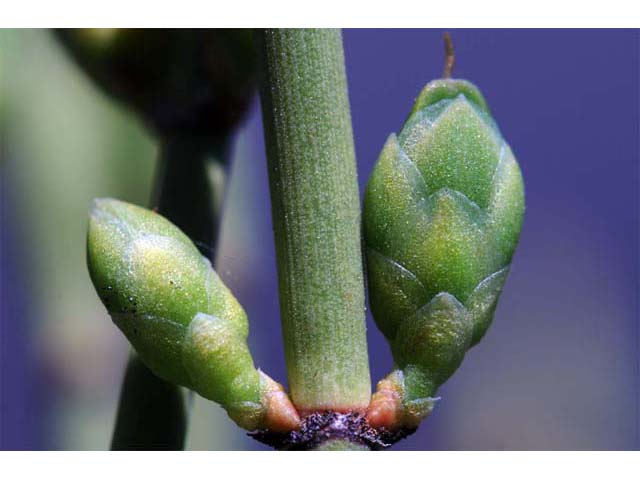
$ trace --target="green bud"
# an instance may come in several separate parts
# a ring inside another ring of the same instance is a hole
[[[406,402],[433,396],[436,390],[458,367],[467,349],[478,342],[489,327],[520,234],[524,205],[522,178],[517,162],[490,115],[486,102],[476,87],[463,80],[442,79],[431,82],[423,89],[400,133],[389,137],[368,182],[364,200],[363,225],[370,304],[376,323],[390,343],[398,367],[404,371],[402,391]]]
[[[158,376],[168,381],[193,389],[204,397],[220,403],[237,423],[248,429],[262,428],[266,419],[276,416],[269,411],[270,396],[281,387],[256,369],[247,345],[248,324],[245,312],[189,238],[170,222],[159,214],[127,203],[109,199],[95,200],[89,223],[87,249],[90,276],[99,295],[115,323],[126,336],[145,364]]]
[[[151,128],[162,135],[203,134],[209,136],[224,132],[237,124],[247,111],[255,89],[255,64],[251,32],[247,29],[65,29],[56,31],[57,36],[87,74],[105,91],[135,110]]]

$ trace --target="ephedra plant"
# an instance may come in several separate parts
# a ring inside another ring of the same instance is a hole
[[[361,213],[341,33],[335,30],[280,30],[254,31],[255,69],[247,52],[247,32],[114,32],[99,38],[80,32],[60,32],[82,66],[107,90],[134,107],[156,133],[163,144],[156,196],[148,209],[112,199],[96,199],[90,216],[87,247],[88,269],[97,292],[115,323],[134,347],[122,391],[112,448],[183,448],[187,420],[186,389],[220,404],[234,421],[258,440],[280,449],[382,449],[412,433],[434,408],[438,387],[456,371],[468,349],[481,340],[491,322],[519,235],[524,209],[523,183],[517,162],[499,130],[480,91],[470,82],[450,78],[454,57],[448,36],[445,75],[423,87],[399,133],[389,135],[369,180]],[[289,391],[255,365],[246,342],[249,322],[244,311],[198,246],[214,244],[220,193],[224,185],[225,144],[246,105],[255,70],[258,74],[265,131],[283,332]],[[395,363],[372,395],[365,331],[365,280],[374,321],[389,342]],[[136,70],[135,55],[158,53],[146,34],[154,37],[166,65],[143,71]],[[187,88],[202,85],[199,97]],[[134,79],[140,91],[126,86]]]

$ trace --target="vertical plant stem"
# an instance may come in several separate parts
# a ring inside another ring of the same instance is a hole
[[[133,351],[127,365],[121,391],[114,432],[112,439],[111,450],[183,450],[185,441],[188,415],[188,403],[187,394],[182,388],[167,382],[154,375],[142,362]]]
[[[225,168],[229,147],[228,135],[212,142],[209,138],[206,142],[197,137],[181,137],[165,140],[162,145],[152,202],[152,207],[157,208],[158,212],[173,222],[191,238],[204,256],[211,257],[216,246],[225,179]]]
[[[178,226],[193,240],[204,256],[213,257],[217,241],[219,221],[225,178],[225,166],[228,150],[229,136],[214,141],[197,138],[173,138],[162,141],[154,194],[150,205]],[[191,392],[158,378],[132,353],[125,373],[111,446],[112,450],[180,450],[184,448]]]
[[[351,442],[347,440],[337,439],[329,440],[317,446],[314,450],[319,451],[368,451],[369,449],[363,445],[356,443]]]
[[[278,270],[281,315],[289,385],[293,402],[303,414],[320,410],[363,411],[370,399],[370,381],[365,330],[365,310],[360,238],[360,210],[355,158],[341,34],[339,30],[282,29],[256,31],[256,38],[262,63],[261,93]]]

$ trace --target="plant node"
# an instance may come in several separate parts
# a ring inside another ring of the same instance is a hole
[[[340,413],[333,411],[311,413],[303,419],[299,429],[286,433],[278,433],[265,430],[249,433],[251,437],[278,450],[312,450],[321,447],[326,443],[340,441],[345,444],[350,444],[373,450],[382,450],[387,448],[413,433],[416,429],[403,428],[392,432],[384,428],[375,428],[370,425],[364,415],[358,412]]]

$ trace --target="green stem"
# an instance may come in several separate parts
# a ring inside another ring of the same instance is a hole
[[[266,142],[279,282],[281,315],[289,383],[293,402],[303,414],[320,410],[364,411],[370,399],[370,381],[365,330],[365,310],[360,238],[360,210],[355,158],[341,34],[339,30],[282,29],[258,31],[256,36],[263,69],[261,93]]]
[[[366,446],[356,443],[351,442],[347,440],[341,439],[333,439],[325,442],[321,444],[314,449],[316,451],[366,451],[370,450]]]
[[[145,365],[133,351],[125,371],[111,447],[112,450],[183,450],[188,417],[188,400],[186,392],[182,388],[158,378]]]
[[[183,137],[166,139],[162,144],[156,181],[156,189],[153,195],[152,207],[157,208],[158,212],[170,220],[191,238],[204,256],[211,257],[216,246],[225,179],[225,167],[229,144],[229,137],[225,136],[212,142],[210,138],[205,141],[198,137]]]
[[[161,151],[151,206],[187,233],[205,256],[212,257],[216,246],[224,180],[225,162],[228,150],[228,136],[213,141],[196,138],[180,138],[168,139],[161,143]],[[133,353],[127,366],[121,391],[116,422],[111,445],[112,450],[180,450],[184,448],[191,394],[184,389],[158,378]]]

